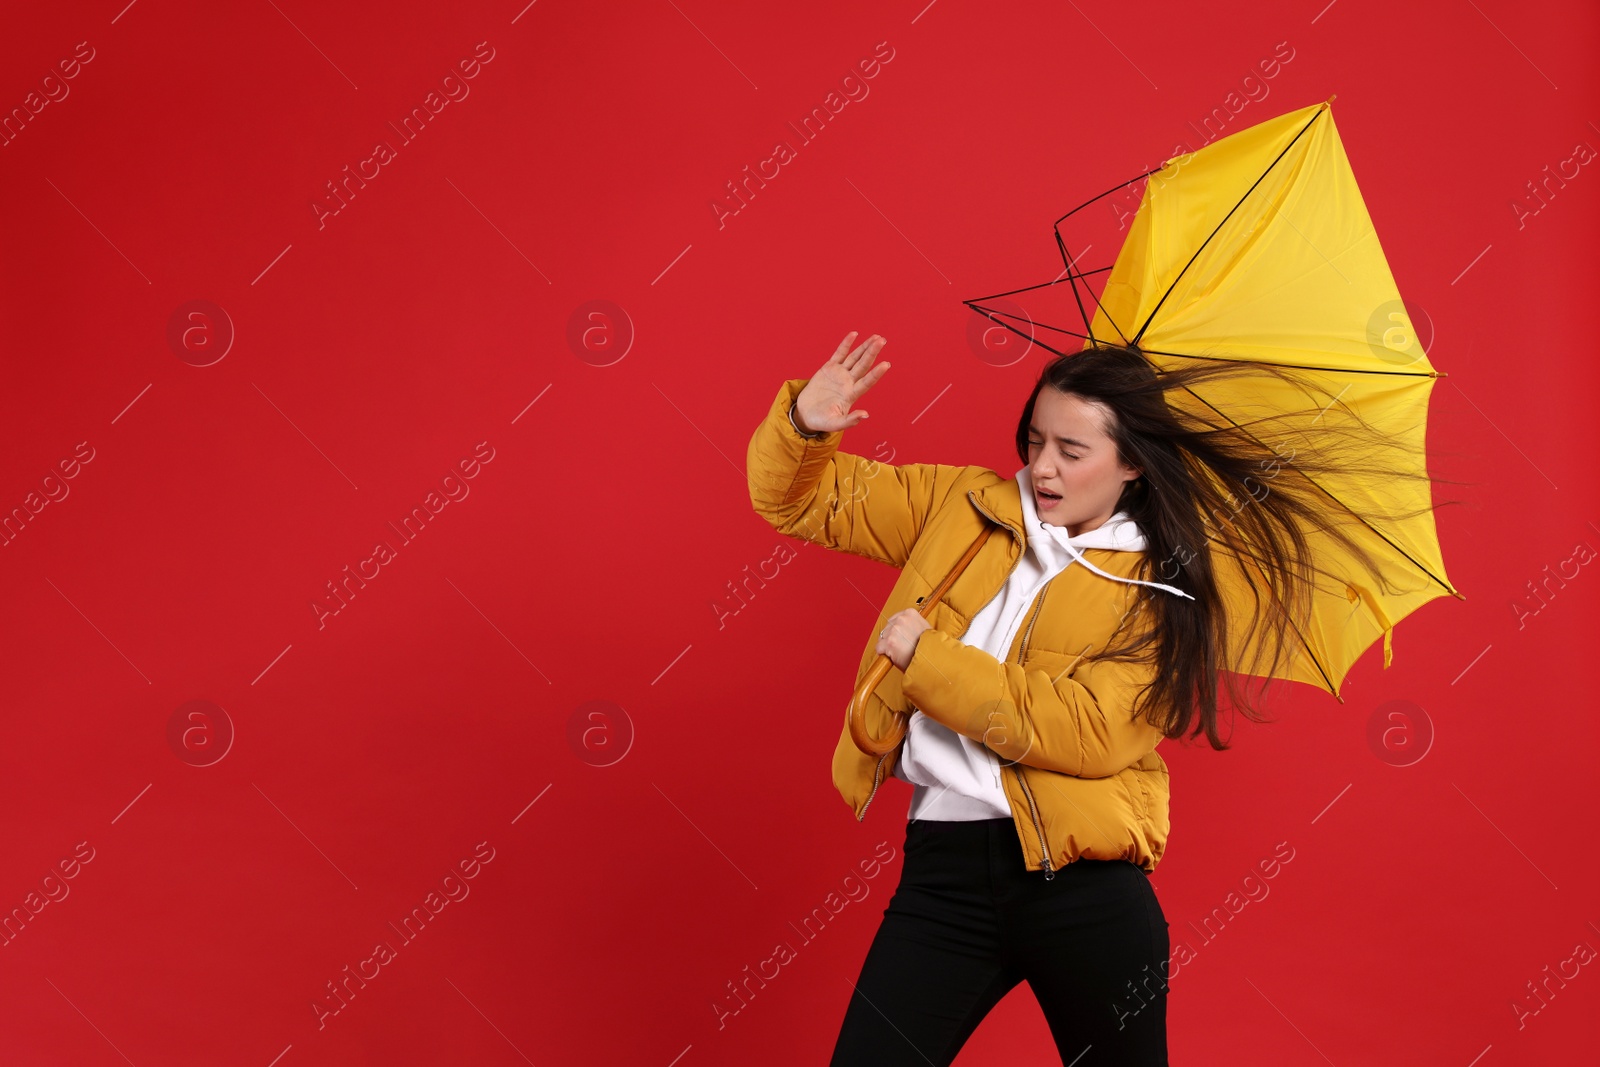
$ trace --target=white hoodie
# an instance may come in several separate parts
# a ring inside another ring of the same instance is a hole
[[[1089,548],[1143,551],[1146,543],[1136,523],[1121,510],[1096,529],[1069,538],[1064,527],[1043,523],[1037,512],[1029,467],[1016,472],[1029,545],[1003,588],[978,613],[959,641],[1004,659],[1022,621],[1045,584],[1075,561],[1114,581],[1150,585],[1184,597],[1191,595],[1168,584],[1121,577],[1096,568],[1079,550]],[[914,785],[908,818],[935,821],[963,821],[1013,816],[1000,782],[1001,767],[998,758],[987,747],[914,710],[894,775]]]

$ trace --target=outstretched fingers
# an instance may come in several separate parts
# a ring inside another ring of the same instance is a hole
[[[851,331],[843,338],[830,358],[830,362],[839,363],[848,366],[849,362],[854,359],[859,350],[855,353],[850,353],[851,346],[854,338],[858,335],[858,331]]]
[[[878,382],[892,365],[886,361],[879,364],[857,378],[851,390],[850,398],[852,403],[863,395]]]

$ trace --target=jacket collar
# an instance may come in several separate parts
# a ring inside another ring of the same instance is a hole
[[[1146,542],[1136,522],[1121,510],[1098,528],[1073,536],[1067,535],[1064,528],[1044,523],[1039,518],[1034,503],[1029,469],[1024,465],[1010,480],[999,481],[969,492],[969,499],[1042,559],[1058,559],[1063,553],[1093,572],[1114,581],[1156,587],[1178,596],[1195,599],[1190,593],[1165,583],[1132,578],[1108,572],[1088,560],[1083,554],[1083,549],[1105,549],[1137,553],[1144,552]]]

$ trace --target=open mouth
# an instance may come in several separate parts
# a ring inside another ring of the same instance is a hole
[[[1040,508],[1047,510],[1059,503],[1061,499],[1060,495],[1051,493],[1041,489],[1035,489],[1036,495]]]

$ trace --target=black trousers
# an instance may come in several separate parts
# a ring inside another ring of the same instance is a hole
[[[831,1060],[832,1067],[946,1067],[991,1008],[1020,981],[1026,980],[1043,1010],[1063,1064],[1080,1067],[1095,1065],[1166,1065],[1166,977],[1170,950],[1168,925],[1145,872],[1125,860],[1078,860],[1047,879],[1043,871],[1027,871],[1014,822],[1004,819],[908,822],[901,877],[856,981]]]

